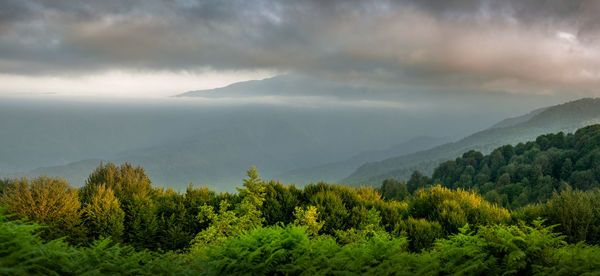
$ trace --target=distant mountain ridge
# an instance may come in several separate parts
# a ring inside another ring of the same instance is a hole
[[[374,162],[364,164],[350,175],[342,180],[342,183],[353,186],[362,185],[379,185],[384,179],[391,178],[406,180],[414,170],[419,170],[424,173],[431,174],[434,168],[442,162],[453,159],[470,150],[475,150],[488,153],[495,148],[507,144],[515,144],[534,139],[541,134],[561,132],[572,132],[582,127],[595,124],[600,122],[600,98],[585,98],[558,105],[536,110],[523,116],[504,120],[488,129],[473,134],[456,142],[446,144],[427,150]]]
[[[505,119],[496,124],[491,127],[490,128],[490,129],[497,128],[508,127],[523,123],[529,120],[542,112],[548,108],[541,108],[530,112],[528,114],[516,117],[510,118]]]
[[[237,82],[224,87],[204,90],[195,90],[176,95],[174,97],[205,97],[209,98],[232,97],[249,97],[272,96],[307,96],[357,98],[363,98],[374,94],[369,92],[370,89],[364,87],[330,81],[325,79],[308,77],[308,76],[286,74],[260,80],[254,80]],[[391,91],[384,89],[377,89],[378,95],[387,92],[392,95]]]

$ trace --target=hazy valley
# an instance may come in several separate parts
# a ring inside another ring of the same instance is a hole
[[[231,191],[243,176],[243,171],[252,165],[257,166],[266,177],[300,185],[321,181],[337,182],[347,177],[363,164],[428,149],[444,142],[452,141],[514,115],[513,110],[506,110],[491,105],[497,95],[480,95],[469,100],[476,108],[464,109],[465,102],[453,97],[439,100],[433,105],[419,105],[431,97],[440,97],[440,92],[423,92],[424,98],[407,97],[404,101],[401,94],[372,91],[367,93],[356,87],[309,81],[305,78],[284,76],[260,81],[243,82],[210,92],[195,92],[170,99],[115,102],[110,100],[70,99],[48,96],[46,100],[8,99],[2,103],[1,128],[12,130],[2,137],[3,143],[12,146],[1,148],[0,173],[6,176],[36,175],[44,174],[64,177],[75,186],[82,186],[87,176],[85,172],[97,166],[101,161],[130,162],[144,166],[156,185],[181,189],[192,183],[223,191]],[[532,97],[528,100],[504,98],[523,114],[533,107],[543,107],[543,102],[559,101],[559,98]],[[293,89],[280,96],[279,90],[288,87],[304,87],[303,82],[312,84],[305,89],[318,89],[320,96],[315,98]],[[340,98],[345,88],[356,95],[347,98]],[[266,96],[272,96],[273,102],[257,103]],[[522,138],[526,139],[547,130],[543,128]],[[336,102],[323,101],[320,97],[338,98]],[[388,105],[384,103],[402,103],[409,107]],[[16,129],[14,125],[28,125],[27,129]],[[215,98],[225,98],[227,102],[213,102]],[[355,106],[362,102],[372,103],[365,106]],[[198,93],[210,93],[198,98]],[[393,98],[379,98],[383,94]],[[461,148],[454,152],[460,154]]]

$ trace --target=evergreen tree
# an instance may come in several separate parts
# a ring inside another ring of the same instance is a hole
[[[260,178],[256,168],[253,166],[246,172],[247,178],[243,180],[243,184],[244,188],[237,188],[240,196],[242,199],[241,203],[238,205],[237,210],[238,215],[248,223],[249,230],[250,229],[262,226],[264,220],[261,209],[264,203],[266,195],[266,189],[264,181]]]
[[[213,245],[221,243],[229,237],[240,235],[250,230],[261,227],[264,219],[260,210],[265,200],[265,186],[263,180],[260,178],[254,166],[247,170],[247,177],[243,182],[244,188],[238,188],[242,200],[234,210],[229,210],[230,203],[226,200],[220,201],[218,213],[214,211],[213,207],[206,204],[203,204],[197,217],[200,223],[208,222],[209,226],[205,229],[199,232],[191,242],[192,250],[197,251],[210,244]]]

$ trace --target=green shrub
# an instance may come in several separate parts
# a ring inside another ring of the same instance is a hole
[[[541,221],[536,221],[533,226],[520,225],[504,226],[499,225],[491,226],[481,226],[476,233],[470,231],[468,227],[462,228],[460,233],[453,235],[448,239],[438,240],[435,251],[439,259],[441,266],[440,271],[445,274],[480,275],[487,274],[491,275],[506,274],[529,275],[543,272],[545,267],[553,265],[555,260],[555,250],[565,245],[560,235],[552,232],[552,227],[543,227]]]
[[[415,194],[413,199],[410,203],[409,210],[410,215],[416,218],[423,218],[429,221],[434,221],[439,222],[446,234],[457,233],[459,228],[466,224],[477,225],[483,225],[503,223],[508,222],[510,218],[509,212],[505,209],[489,203],[477,194],[459,189],[455,190],[444,188],[438,185],[429,189],[420,190]]]
[[[413,252],[419,252],[424,249],[428,249],[434,244],[435,240],[444,237],[443,231],[441,225],[437,222],[430,222],[424,219],[417,219],[410,217],[406,220],[401,222],[398,227],[398,230],[406,235],[410,241],[409,245],[409,249]]]
[[[553,197],[544,205],[543,212],[544,217],[547,218],[549,223],[554,224],[558,224],[557,230],[563,233],[567,236],[567,241],[575,243],[581,241],[585,241],[595,244],[600,244],[600,192],[596,191],[590,192],[585,192],[578,190],[572,190],[568,189],[559,194],[555,193]]]

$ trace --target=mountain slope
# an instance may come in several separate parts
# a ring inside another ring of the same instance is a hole
[[[316,183],[320,181],[327,182],[334,182],[350,174],[360,166],[365,163],[384,159],[395,156],[412,153],[418,151],[427,149],[445,143],[448,139],[433,137],[424,136],[411,139],[403,143],[395,145],[385,150],[376,150],[359,153],[345,160],[322,165],[299,169],[284,173],[275,178],[281,181],[298,184],[306,184],[310,182]]]
[[[431,149],[410,154],[364,164],[349,176],[342,180],[342,183],[349,185],[379,185],[385,178],[407,179],[414,170],[419,170],[427,174],[431,174],[434,168],[441,162],[455,158],[470,150],[475,150],[488,153],[495,148],[505,144],[515,144],[533,139],[542,134],[560,132],[572,132],[582,127],[600,122],[600,99],[586,98],[546,108],[527,119],[530,114],[517,119],[513,119],[512,122],[519,122],[516,124],[508,123],[506,127],[494,127],[478,132],[459,141],[442,145]]]
[[[239,82],[224,87],[212,89],[190,91],[174,96],[177,97],[204,97],[209,98],[232,97],[252,97],[281,96],[324,97],[322,96],[348,99],[357,98],[371,98],[376,95],[383,96],[383,94],[394,95],[394,93],[388,89],[377,89],[377,93],[371,93],[371,89],[359,86],[334,82],[323,79],[299,75],[281,75],[261,80],[254,80]]]
[[[496,124],[491,127],[490,128],[490,129],[508,127],[520,124],[530,120],[532,118],[547,109],[548,108],[541,108],[530,112],[528,114],[516,117],[505,119]]]

